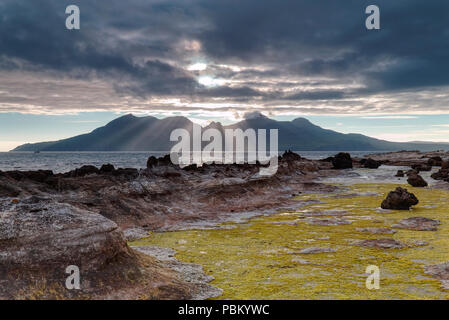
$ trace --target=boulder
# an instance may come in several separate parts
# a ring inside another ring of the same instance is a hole
[[[420,202],[419,201],[414,194],[408,192],[407,190],[400,187],[396,187],[395,191],[391,191],[383,201],[381,205],[381,209],[400,210],[409,210],[411,206],[416,205]]]
[[[428,183],[419,175],[410,175],[407,180],[407,181],[411,186],[416,187],[427,187],[428,185]]]
[[[419,172],[417,170],[411,169],[412,170],[408,170],[406,173],[407,176],[413,175],[417,175]]]
[[[351,157],[349,153],[339,153],[333,157],[332,162],[334,169],[344,169],[353,168],[353,165]]]
[[[93,284],[95,278],[101,270],[108,267],[112,261],[121,257],[129,257],[133,256],[116,224],[96,213],[76,208],[70,204],[60,203],[53,200],[34,196],[15,203],[7,201],[0,202],[1,215],[0,224],[0,278],[4,282],[0,289],[0,297],[8,297],[16,289],[20,290],[32,285],[36,282],[43,281],[42,286],[53,286],[64,288],[67,267],[73,265],[78,267],[83,277],[82,282],[86,289],[89,283]]]
[[[398,170],[395,176],[396,177],[404,177],[405,175],[404,171],[402,170]]]
[[[436,180],[443,180],[448,181],[449,179],[449,169],[440,169],[439,171],[432,174],[431,177]]]
[[[364,168],[375,169],[379,168],[380,167],[382,163],[379,161],[374,160],[370,158],[368,158],[363,164]]]

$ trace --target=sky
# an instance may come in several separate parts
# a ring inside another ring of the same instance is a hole
[[[247,113],[257,111],[279,120],[291,120],[297,117],[305,117],[318,125],[344,133],[354,132],[393,141],[449,141],[449,2],[438,0],[378,0],[374,1],[354,0],[225,0],[101,0],[0,0],[0,151],[9,150],[22,143],[55,140],[91,131],[123,114],[150,115],[161,117],[183,115],[200,124],[213,120],[226,124],[242,120]],[[380,9],[380,30],[367,30],[365,26],[365,7],[375,3]],[[66,7],[73,4],[80,8],[80,30],[66,29]]]

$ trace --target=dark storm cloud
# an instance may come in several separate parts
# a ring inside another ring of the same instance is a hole
[[[209,1],[204,5],[208,14],[214,20],[214,29],[203,33],[201,37],[209,54],[219,59],[239,59],[246,61],[270,62],[286,72],[309,75],[321,74],[344,77],[362,76],[368,84],[375,86],[377,90],[386,90],[425,86],[449,85],[449,2],[436,0],[426,1],[415,0],[383,1],[308,1],[294,0],[288,1],[230,0],[217,3]],[[364,21],[366,17],[364,10],[368,5],[374,3],[379,6],[381,11],[381,31],[366,31]]]
[[[129,95],[139,98],[159,96],[189,99],[206,103],[211,99],[222,99],[226,102],[262,102],[266,104],[282,101],[295,102],[312,101],[343,101],[350,106],[351,99],[402,91],[449,86],[449,2],[438,0],[378,0],[374,2],[362,0],[332,0],[320,1],[298,0],[229,0],[223,1],[201,0],[180,0],[170,1],[156,0],[104,1],[82,0],[1,0],[0,5],[0,70],[52,74],[63,79],[101,79],[111,84],[119,95]],[[77,4],[81,10],[81,31],[68,31],[65,27],[65,7],[71,4]],[[365,27],[365,8],[371,4],[379,5],[381,12],[381,30],[367,31]],[[199,84],[198,78],[202,75],[228,79],[227,83],[210,88]],[[185,68],[196,59],[205,60],[208,65],[205,71],[189,71]],[[197,47],[183,44],[198,41]]]

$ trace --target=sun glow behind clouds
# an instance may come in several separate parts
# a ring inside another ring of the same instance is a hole
[[[187,68],[187,70],[192,71],[203,71],[207,69],[207,64],[203,63],[196,63],[189,65]]]
[[[207,87],[212,87],[225,85],[227,81],[223,79],[220,79],[214,78],[210,76],[200,76],[198,79],[198,83]]]

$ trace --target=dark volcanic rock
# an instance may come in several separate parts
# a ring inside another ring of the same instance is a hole
[[[411,186],[416,187],[427,187],[428,185],[428,183],[419,175],[410,175],[407,180],[407,181]]]
[[[404,177],[405,175],[404,171],[402,170],[398,170],[396,175],[394,176],[399,177]]]
[[[364,161],[363,165],[365,168],[376,169],[380,167],[382,163],[379,161],[374,160],[370,158],[369,158]]]
[[[290,150],[286,151],[285,151],[281,158],[287,161],[300,161],[302,159],[301,156],[295,153]]]
[[[156,157],[152,156],[150,156],[147,161],[147,168],[151,168],[157,165],[158,161]]]
[[[441,169],[444,170],[446,169],[449,170],[449,161],[443,161],[441,165]]]
[[[384,249],[400,249],[406,247],[406,245],[396,240],[392,239],[369,239],[367,240],[361,241],[356,243],[356,245],[373,248]]]
[[[442,223],[438,220],[422,217],[412,217],[405,219],[401,220],[398,224],[393,225],[392,227],[402,229],[414,230],[419,231],[435,231],[437,230],[437,226],[441,224]]]
[[[137,178],[139,175],[139,170],[135,168],[119,168],[114,171],[113,170],[113,175],[116,176],[123,176],[127,178],[132,179]]]
[[[94,174],[98,174],[100,172],[98,168],[94,166],[90,165],[85,165],[83,166],[70,172],[66,175],[73,177],[82,177],[88,175]]]
[[[431,177],[436,180],[441,180],[448,181],[449,179],[449,169],[440,169],[439,171],[432,174]]]
[[[395,191],[391,191],[387,196],[385,200],[382,202],[381,207],[382,209],[399,210],[409,210],[411,206],[416,205],[420,202],[419,201],[414,194],[408,192],[407,190],[400,187],[397,187]]]
[[[103,164],[100,169],[100,172],[103,173],[110,173],[114,171],[115,169],[113,165],[111,164]]]
[[[339,153],[333,157],[332,162],[334,169],[344,169],[353,168],[353,165],[351,157],[349,153]]]

